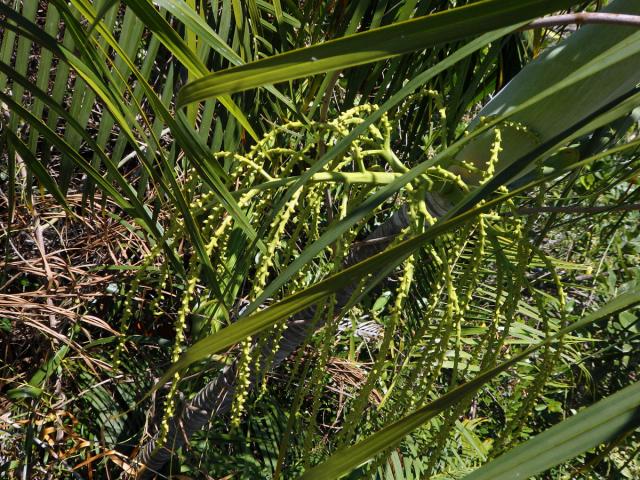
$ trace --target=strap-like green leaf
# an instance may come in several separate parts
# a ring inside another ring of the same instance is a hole
[[[136,14],[140,19],[159,39],[194,76],[200,77],[208,73],[207,69],[198,57],[197,54],[189,49],[183,39],[177,34],[149,1],[139,0],[125,0],[125,2]],[[257,140],[258,136],[242,111],[228,95],[222,95],[218,99],[242,125],[253,138]],[[94,14],[89,18],[95,18]]]
[[[309,47],[295,50],[220,72],[208,75],[188,84],[180,91],[177,102],[178,107],[209,98],[233,93],[260,86],[342,69],[381,60],[446,42],[465,38],[517,23],[570,5],[577,2],[564,0],[485,0],[466,6],[348,36]]]
[[[594,312],[541,343],[528,348],[518,355],[490,370],[483,372],[470,381],[455,388],[443,396],[408,415],[353,446],[337,452],[324,462],[309,470],[299,478],[306,480],[327,480],[336,479],[369,460],[377,454],[395,446],[408,434],[446,409],[455,405],[466,396],[474,394],[480,387],[516,363],[525,359],[544,345],[555,341],[568,333],[623,311],[640,303],[640,292],[633,291],[621,295]],[[625,419],[617,424],[617,429],[613,428],[607,433],[616,432],[632,418],[630,414],[631,405],[636,406],[640,401],[640,386],[621,410],[622,414],[626,413]],[[503,478],[526,478],[526,476],[511,475]],[[574,448],[581,448],[585,444],[577,442]],[[490,476],[485,478],[498,478]],[[602,430],[597,432],[603,434]]]
[[[200,40],[226,59],[232,64],[237,66],[246,64],[241,57],[208,25],[204,19],[200,16],[184,2],[177,2],[170,0],[157,0],[156,2],[159,6],[164,8],[183,23],[188,30],[195,32]],[[265,88],[295,113],[296,109],[291,100],[284,95],[271,85],[267,85]]]
[[[525,479],[549,469],[605,442],[613,440],[621,433],[640,426],[640,381],[629,386],[589,407],[511,450],[467,476],[464,480],[510,480],[516,478]]]
[[[213,168],[212,158],[202,140],[189,126],[185,118],[178,115],[177,118],[172,117],[146,80],[140,73],[131,59],[120,47],[109,30],[100,23],[95,27],[127,64],[136,77],[147,94],[147,98],[155,111],[167,124],[183,149],[187,152],[193,165],[202,177],[211,185],[221,201],[235,218],[251,240],[257,239],[257,235],[251,226],[248,220],[218,175],[218,170]],[[195,224],[183,199],[177,198],[179,204],[192,233],[194,242],[205,267],[205,273],[212,271],[209,260],[204,253],[204,246],[199,235],[199,229],[195,228]],[[95,13],[87,2],[83,0],[76,0],[76,5],[88,19],[95,19]],[[180,191],[175,182],[175,178],[169,177],[176,194],[180,198]],[[261,240],[257,240],[258,247],[263,250],[264,246]],[[178,36],[178,41],[182,41]],[[209,277],[213,278],[212,273]]]

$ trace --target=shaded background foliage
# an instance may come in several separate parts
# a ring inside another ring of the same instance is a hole
[[[150,397],[143,397],[186,347],[229,326],[292,261],[382,187],[461,139],[482,105],[545,49],[571,34],[571,28],[510,32],[439,73],[363,133],[321,172],[352,175],[346,180],[308,182],[291,203],[286,203],[287,187],[416,75],[448,59],[469,40],[448,42],[386,60],[212,99],[180,112],[173,109],[176,93],[205,70],[218,71],[298,48],[450,9],[450,1],[175,2],[196,13],[190,20],[166,2],[123,1],[23,2],[2,3],[0,29],[1,153],[3,270],[0,289],[1,389],[0,471],[9,478],[46,476],[100,478],[129,471],[138,447],[160,430],[172,397],[179,407],[235,360],[241,367],[248,341],[196,363],[173,391],[166,385]],[[425,244],[335,321],[331,298],[315,307],[327,318],[325,327],[305,342],[240,403],[235,394],[231,415],[216,416],[171,460],[161,475],[181,473],[189,477],[294,478],[495,364],[544,339],[621,293],[638,291],[639,225],[636,151],[601,158],[502,202],[485,218],[458,225]],[[370,462],[353,470],[347,478],[460,478],[521,442],[637,380],[637,310],[629,310],[565,337],[558,348],[544,348],[417,429],[391,448],[380,448]],[[366,241],[403,204],[409,205],[410,227],[397,238],[422,233],[429,221],[420,209],[420,181],[390,197],[311,259],[261,306],[272,305],[340,270],[353,252],[366,251]],[[637,433],[632,429],[548,472],[549,476],[637,477]],[[637,139],[637,117],[630,115],[573,140],[563,156],[576,160]],[[428,176],[440,192],[457,188],[456,180],[430,170]],[[356,179],[364,171],[388,175],[379,183]],[[594,10],[601,2],[574,2],[573,11]],[[277,325],[254,341],[269,346],[269,334],[282,334]],[[101,24],[92,29],[92,10],[103,13]],[[197,33],[198,20],[216,35]],[[217,243],[206,250],[225,221]]]

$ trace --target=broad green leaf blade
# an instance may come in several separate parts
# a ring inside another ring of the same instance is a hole
[[[108,0],[104,2],[97,12],[96,18],[91,24],[87,32],[87,36],[91,36],[94,29],[98,22],[102,21],[102,20],[106,15],[110,9],[114,7],[120,0]]]
[[[282,24],[283,20],[283,14],[282,7],[280,1],[281,0],[272,0],[276,20],[279,25]]]
[[[458,213],[488,197],[498,188],[522,177],[524,172],[528,172],[534,168],[537,160],[552,152],[566,143],[568,139],[575,137],[575,133],[587,126],[597,122],[599,117],[607,114],[611,109],[615,109],[624,103],[629,111],[636,106],[640,96],[640,88],[636,88],[614,99],[574,125],[569,126],[568,130],[562,131],[519,158],[515,159],[490,178],[487,182],[470,192],[446,214],[452,216]],[[489,123],[485,126],[493,126],[499,123],[498,119]],[[518,111],[519,107],[512,111]],[[512,114],[508,112],[507,117]]]
[[[233,93],[260,86],[342,69],[385,59],[438,44],[465,38],[517,23],[572,5],[576,1],[566,0],[484,0],[470,5],[372,30],[274,56],[245,65],[205,76],[183,87],[178,95],[177,108],[209,98]]]
[[[235,65],[241,65],[245,63],[240,56],[208,25],[204,19],[185,2],[177,2],[173,0],[156,0],[155,3],[159,6],[165,9],[176,18],[180,20],[190,31],[196,33],[200,40],[208,44],[212,49]],[[198,61],[193,57],[194,64]]]
[[[640,55],[632,50],[638,46],[640,34],[636,28],[622,28],[618,25],[588,25],[549,48],[533,61],[526,65],[520,73],[514,77],[507,88],[503,89],[485,105],[479,115],[489,117],[524,103],[537,93],[555,86],[582,67],[590,68],[585,77],[569,89],[562,89],[513,116],[514,121],[523,122],[541,138],[549,138],[558,130],[575,123],[612,98],[635,86],[639,82]],[[640,15],[640,3],[635,0],[616,0],[608,3],[604,13]],[[570,108],[557,108],[558,105],[565,105]],[[480,117],[471,122],[477,124]],[[588,41],[596,37],[599,41]],[[616,78],[617,82],[611,82],[611,78]]]
[[[621,295],[606,304],[600,309],[544,341],[527,349],[505,362],[491,369],[481,373],[472,380],[455,388],[441,397],[377,432],[351,447],[338,451],[327,460],[309,470],[299,478],[303,480],[326,480],[338,478],[364,463],[379,453],[396,446],[405,436],[446,409],[455,405],[465,397],[473,394],[483,385],[516,363],[523,360],[543,346],[557,340],[568,333],[593,323],[607,318],[640,303],[640,293],[632,291]],[[640,403],[640,388],[634,397],[634,406]],[[503,478],[527,478],[513,475]],[[627,404],[623,412],[628,411],[631,407]]]
[[[604,399],[511,450],[472,473],[464,477],[467,480],[510,480],[516,478],[525,479],[549,469],[603,443],[614,439],[621,433],[640,426],[640,382],[637,382]]]

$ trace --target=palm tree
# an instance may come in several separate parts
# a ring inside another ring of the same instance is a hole
[[[23,191],[29,191],[34,178],[69,211],[67,192],[79,184],[88,200],[99,190],[118,206],[123,221],[133,221],[150,246],[124,296],[119,329],[124,335],[132,328],[134,298],[146,285],[156,291],[151,308],[162,314],[163,291],[175,287],[182,297],[175,313],[172,364],[152,391],[173,379],[154,437],[142,446],[134,465],[143,465],[145,474],[157,472],[198,430],[229,411],[238,425],[250,390],[263,389],[266,375],[306,344],[314,346],[317,365],[293,395],[292,412],[310,395],[310,432],[316,427],[324,372],[343,319],[380,284],[395,282],[382,337],[369,374],[350,406],[332,449],[315,468],[304,458],[304,478],[338,478],[372,458],[386,458],[404,437],[443,413],[441,429],[430,439],[441,453],[458,417],[469,407],[477,390],[533,356],[542,363],[539,379],[528,384],[531,399],[514,402],[517,419],[509,422],[493,454],[504,452],[509,438],[518,438],[533,404],[562,358],[564,337],[640,302],[637,292],[621,295],[575,324],[569,323],[557,263],[539,245],[550,222],[532,239],[533,223],[517,217],[518,206],[534,198],[543,204],[559,179],[569,192],[583,168],[612,155],[630,155],[626,169],[616,172],[618,182],[636,172],[629,119],[638,102],[638,32],[628,24],[590,25],[566,34],[521,71],[468,122],[468,110],[484,98],[490,86],[506,83],[499,62],[523,37],[518,31],[532,19],[578,2],[486,0],[435,13],[415,2],[381,2],[375,5],[318,2],[286,3],[287,15],[279,1],[200,5],[190,2],[122,2],[74,0],[71,6],[54,0],[45,11],[26,1],[0,7],[3,22],[0,97],[9,115],[4,135],[13,184],[24,163]],[[531,476],[633,428],[635,416],[614,424],[603,412],[608,402],[573,421],[573,425],[608,424],[557,457],[540,455],[527,463],[517,449],[488,464],[488,473],[514,459]],[[528,348],[503,358],[510,331],[528,303],[543,320],[544,331]],[[553,313],[543,313],[544,294],[525,273],[535,258],[549,271],[560,298]],[[185,369],[232,348],[222,368],[201,387],[197,382],[178,382]],[[466,351],[461,336],[464,321],[483,310],[483,328]],[[392,378],[378,408],[367,409],[368,396],[390,371]],[[616,394],[623,416],[639,403],[634,385]],[[637,14],[636,1],[615,0],[604,12]],[[113,352],[113,369],[121,368],[127,356],[127,337],[122,336]],[[283,470],[291,440],[287,432],[279,447],[274,476]],[[561,441],[572,425],[550,429],[538,443]],[[25,59],[33,48],[38,52],[40,67],[35,78]],[[178,387],[195,394],[177,410],[175,406]],[[312,449],[308,435],[298,448],[308,454]],[[399,328],[405,351],[393,344]],[[434,473],[437,454],[423,468]],[[55,80],[48,74],[54,58],[57,62]],[[74,183],[77,170],[84,172],[83,184]],[[61,39],[54,38],[62,20],[65,28]],[[187,323],[194,343],[186,347]],[[65,93],[70,80],[76,84],[72,94]],[[98,124],[93,106],[102,108]],[[176,90],[176,110],[169,109]],[[367,427],[357,426],[364,414]]]
[[[502,115],[516,109],[508,118],[528,129],[507,128],[501,146],[505,153],[493,168],[502,172],[515,164],[519,167],[512,175],[514,179],[541,155],[540,145],[550,146],[567,141],[573,131],[578,131],[595,116],[618,106],[621,98],[628,97],[637,84],[640,56],[632,54],[598,72],[591,69],[589,76],[578,82],[567,82],[572,88],[563,89],[561,83],[590,65],[599,64],[611,55],[610,51],[635,34],[634,29],[595,25],[580,30],[546,52],[522,71],[488,104],[484,107],[476,118]],[[231,407],[237,368],[237,360],[205,387],[184,409],[181,416],[175,418],[170,431],[168,445],[177,449],[197,430],[208,424],[212,416],[226,413]],[[289,319],[289,326],[282,335],[278,349],[271,365],[275,366],[285,359],[315,331],[324,325],[323,321],[314,321],[316,309],[312,307]],[[374,244],[366,252],[350,256],[345,266],[365,260],[382,251],[390,244],[390,239],[375,244],[375,240],[394,238],[410,225],[407,208],[402,207],[365,240]],[[454,165],[470,161],[480,172],[489,161],[493,133],[489,131],[480,138],[465,146],[450,163]],[[142,451],[140,462],[156,472],[171,456],[170,449],[155,449],[156,443],[151,440]],[[357,286],[355,280],[336,293],[335,312],[342,312]],[[427,192],[427,201],[432,215],[442,218],[447,211],[437,210],[437,206],[443,204],[453,206],[455,202],[438,195],[436,201]],[[614,12],[635,13],[632,3],[619,2],[612,8]],[[473,175],[469,169],[457,167],[468,183],[478,183],[480,173]],[[257,361],[257,365],[264,365],[274,342],[269,342]],[[251,385],[264,376],[254,372],[251,379]],[[620,83],[610,83],[613,68]],[[183,432],[176,426],[182,425]]]

